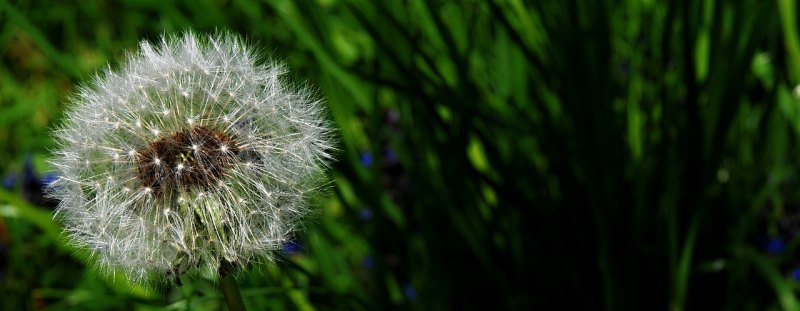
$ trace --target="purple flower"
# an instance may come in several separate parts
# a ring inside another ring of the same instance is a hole
[[[58,179],[58,175],[57,174],[53,172],[48,172],[50,173],[46,173],[40,180],[40,184],[43,186],[47,186],[49,185]]]
[[[387,146],[385,148],[384,146],[383,152],[387,162],[392,163],[396,162],[398,159],[397,155],[391,147]]]
[[[778,237],[773,237],[769,239],[765,245],[765,251],[770,254],[776,254],[780,253],[785,249],[785,245],[783,241]]]
[[[363,166],[367,167],[371,167],[372,166],[374,161],[372,153],[368,151],[363,151],[360,155],[359,159]]]
[[[403,286],[403,291],[405,295],[409,301],[415,301],[417,298],[417,294],[415,289],[412,284],[406,282]]]
[[[796,268],[793,268],[795,269],[791,270],[790,274],[793,279],[797,281],[800,281],[800,267]]]
[[[386,122],[392,125],[397,125],[397,122],[398,124],[400,118],[400,114],[398,110],[396,109],[392,109],[386,112]]]
[[[283,245],[283,252],[290,255],[302,252],[303,248],[302,244],[299,242],[295,240],[291,240],[289,241]]]
[[[3,188],[4,188],[8,190],[12,189],[16,183],[17,177],[15,173],[8,173],[3,179]]]
[[[360,218],[364,221],[368,221],[372,219],[373,215],[373,213],[371,209],[369,208],[364,208],[359,211],[359,218]]]
[[[370,270],[375,267],[374,266],[375,262],[374,261],[374,257],[370,255],[366,255],[368,256],[365,256],[362,263],[365,269]]]

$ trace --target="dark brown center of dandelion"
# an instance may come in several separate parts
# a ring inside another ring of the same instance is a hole
[[[206,126],[197,126],[166,135],[150,142],[147,147],[139,151],[140,155],[137,160],[138,168],[138,177],[143,187],[148,188],[156,193],[169,192],[194,187],[199,187],[205,189],[212,187],[235,163],[236,157],[240,150],[235,139],[223,132]]]

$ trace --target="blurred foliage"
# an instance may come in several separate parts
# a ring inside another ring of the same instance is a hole
[[[221,295],[209,279],[187,280],[182,287],[152,289],[99,279],[75,249],[60,240],[46,201],[35,201],[51,140],[48,131],[57,123],[69,94],[107,63],[113,66],[140,41],[187,29],[206,31],[225,29],[247,36],[273,58],[287,61],[296,81],[317,87],[340,131],[340,156],[332,171],[331,195],[318,199],[319,210],[277,263],[260,266],[240,276],[245,302],[252,310],[521,309],[547,307],[559,310],[799,309],[800,186],[797,176],[800,164],[800,40],[795,1],[520,0],[458,1],[391,0],[157,1],[0,1],[0,166],[6,190],[0,191],[0,302],[7,310],[38,309],[216,310],[222,307]]]

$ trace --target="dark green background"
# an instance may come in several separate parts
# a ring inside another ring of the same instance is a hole
[[[0,195],[0,303],[4,309],[62,310],[66,309],[211,310],[223,308],[220,294],[211,280],[190,278],[182,287],[150,289],[102,279],[59,237],[60,227],[37,199],[36,179],[23,171],[27,160],[43,175],[52,141],[48,133],[59,122],[68,96],[110,62],[113,67],[141,41],[189,29],[204,32],[224,30],[242,34],[272,58],[286,61],[294,81],[316,87],[340,133],[338,160],[330,171],[331,191],[314,202],[317,210],[297,238],[297,252],[282,253],[280,263],[257,267],[239,277],[245,301],[252,310],[526,309],[561,310],[798,310],[800,203],[800,99],[800,44],[796,3],[791,0],[756,1],[465,0],[461,1],[386,0],[212,1],[0,1],[0,174],[17,181]]]

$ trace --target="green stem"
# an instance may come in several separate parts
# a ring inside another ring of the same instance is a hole
[[[224,298],[228,307],[229,311],[246,311],[240,292],[238,284],[232,274],[233,273],[228,273],[222,277],[221,284],[221,288],[223,292]]]

